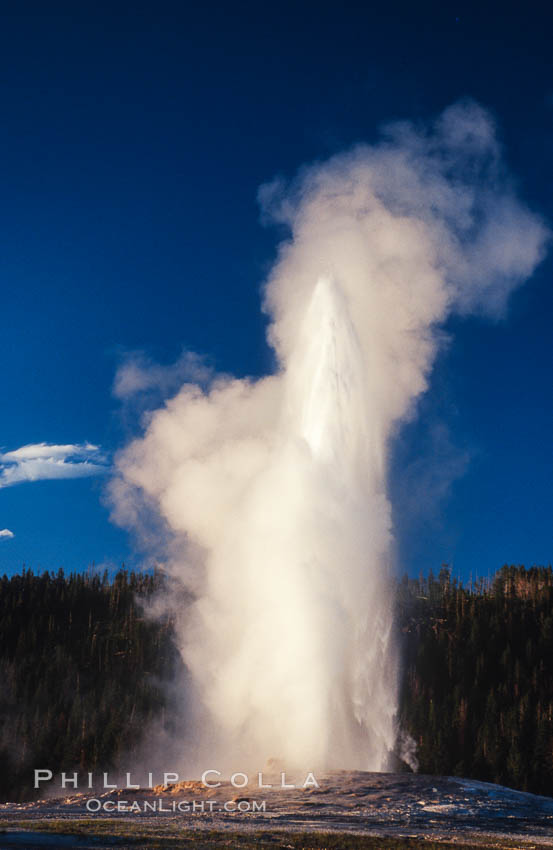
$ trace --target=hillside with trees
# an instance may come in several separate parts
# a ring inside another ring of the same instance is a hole
[[[162,576],[121,571],[110,581],[108,576],[88,573],[65,576],[61,570],[56,574],[34,575],[30,570],[0,581],[0,799],[29,796],[32,792],[33,769],[100,771],[115,767],[138,748],[149,723],[163,717],[168,702],[163,684],[172,679],[180,662],[172,639],[173,625],[169,617],[156,621],[147,616],[144,609],[153,594],[161,589]]]
[[[170,734],[179,734],[178,706],[171,702],[167,685],[183,672],[174,640],[174,623],[168,614],[155,620],[147,613],[150,601],[165,587],[163,575],[121,571],[112,578],[94,573],[36,575],[28,570],[0,581],[0,799],[23,799],[32,795],[32,772],[35,767],[99,772],[120,766],[136,753],[155,722]],[[416,740],[420,772],[459,775],[505,784],[518,789],[553,795],[553,572],[551,567],[505,567],[490,581],[479,581],[466,588],[453,579],[445,567],[437,577],[404,578],[397,583],[397,619],[404,659],[400,711],[401,724]]]
[[[401,722],[417,741],[420,772],[460,775],[503,784],[523,790],[553,795],[553,573],[552,568],[504,566],[490,582],[480,581],[468,589],[451,580],[449,571],[444,567],[437,580],[432,576],[414,581],[405,577],[398,587],[398,609],[402,632],[405,664],[401,700]]]

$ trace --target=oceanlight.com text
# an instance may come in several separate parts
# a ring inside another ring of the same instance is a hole
[[[206,800],[166,800],[159,798],[152,800],[135,800],[131,802],[122,800],[107,800],[103,801],[97,798],[91,798],[86,801],[86,810],[92,814],[101,811],[107,813],[134,813],[138,814],[157,813],[165,813],[212,814],[218,812],[236,813],[261,812],[266,812],[266,801],[249,800],[245,799],[224,801]]]

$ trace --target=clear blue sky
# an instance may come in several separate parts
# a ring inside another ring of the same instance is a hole
[[[259,291],[280,235],[260,226],[256,195],[259,184],[363,140],[375,140],[380,124],[395,118],[427,119],[461,96],[470,95],[495,114],[521,197],[553,223],[553,81],[550,40],[553,15],[547,4],[301,2],[290,3],[66,2],[4,4],[0,14],[0,285],[2,405],[0,453],[39,443],[82,446],[80,459],[98,456],[83,444],[100,446],[104,465],[134,427],[111,394],[113,379],[122,351],[141,349],[163,364],[173,362],[184,348],[206,354],[217,368],[240,375],[264,373],[273,367],[259,305]],[[552,560],[553,479],[552,284],[553,262],[551,256],[512,298],[506,321],[454,320],[449,327],[454,339],[438,363],[418,421],[405,429],[396,448],[391,487],[399,533],[400,564],[413,573],[451,561],[460,576],[492,572],[504,562],[547,563]],[[0,573],[22,567],[84,569],[90,563],[138,563],[125,534],[111,524],[101,498],[105,475],[64,480],[25,481],[0,488],[0,527],[16,535],[0,537]],[[430,509],[417,512],[417,487],[432,494]]]

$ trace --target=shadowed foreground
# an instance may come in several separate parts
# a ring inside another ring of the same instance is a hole
[[[357,848],[379,848],[440,847],[445,842],[474,847],[553,847],[553,799],[513,791],[500,786],[455,778],[339,771],[320,777],[320,789],[271,790],[252,787],[238,791],[227,783],[216,789],[207,789],[197,782],[184,782],[172,787],[149,790],[88,793],[30,803],[0,805],[0,828],[6,830],[0,837],[0,848],[61,846],[90,847],[220,847]],[[91,815],[85,804],[93,798],[99,811]],[[253,809],[265,801],[265,811]]]

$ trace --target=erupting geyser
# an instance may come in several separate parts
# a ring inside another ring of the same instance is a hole
[[[335,767],[380,770],[396,743],[396,656],[387,586],[392,514],[387,496],[387,463],[392,435],[424,390],[437,347],[436,329],[451,311],[501,314],[511,290],[530,274],[543,254],[546,230],[515,198],[501,164],[491,118],[473,102],[449,107],[428,132],[403,123],[390,128],[379,146],[362,146],[304,170],[290,187],[275,183],[260,190],[264,211],[290,228],[290,239],[283,244],[265,289],[265,308],[271,318],[269,341],[278,355],[279,373],[257,381],[214,378],[206,391],[191,383],[151,417],[145,435],[121,452],[112,491],[118,521],[138,527],[142,510],[155,511],[164,521],[172,542],[168,567],[197,599],[183,618],[180,649],[193,678],[196,698],[195,734],[203,767],[263,770],[269,758],[302,770]]]

